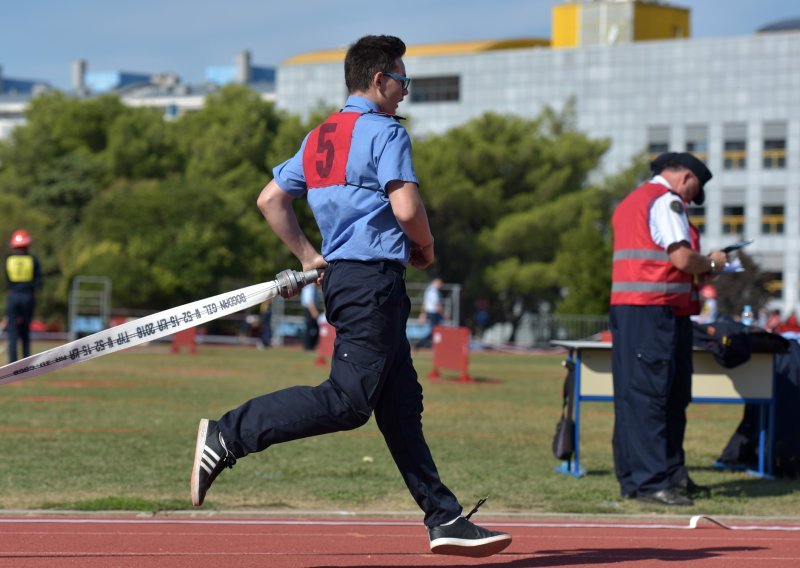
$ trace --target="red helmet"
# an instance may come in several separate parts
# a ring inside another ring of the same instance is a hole
[[[30,246],[32,242],[32,239],[29,233],[24,229],[19,229],[14,231],[11,237],[9,245],[12,249],[22,248],[26,248]]]
[[[700,291],[701,296],[706,299],[713,299],[717,298],[717,292],[715,287],[710,284],[706,284]]]

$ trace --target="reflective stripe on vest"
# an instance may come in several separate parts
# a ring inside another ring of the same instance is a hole
[[[654,201],[668,192],[668,188],[660,184],[646,183],[629,194],[619,205],[613,215],[614,242],[611,301],[611,305],[663,305],[681,309],[689,308],[692,289],[691,275],[680,271],[671,263],[667,252],[652,240],[649,225],[650,209]]]
[[[668,261],[669,260],[669,256],[667,252],[663,250],[641,249],[626,249],[613,252],[613,261],[634,259],[649,260]]]
[[[691,293],[692,287],[692,283],[642,282],[634,282],[629,281],[625,282],[616,282],[612,283],[612,293],[627,292],[645,292],[658,293],[681,294],[687,294]]]
[[[7,258],[6,267],[8,278],[11,283],[21,283],[32,282],[34,278],[34,261],[32,256],[28,255],[12,255]]]

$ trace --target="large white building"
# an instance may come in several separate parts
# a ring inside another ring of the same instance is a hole
[[[643,151],[690,150],[706,161],[715,176],[706,188],[706,205],[692,210],[693,220],[702,227],[704,249],[718,248],[744,238],[755,241],[747,250],[771,277],[776,303],[787,313],[797,308],[800,273],[800,26],[782,25],[749,36],[690,39],[688,10],[656,2],[611,0],[564,3],[553,10],[553,40],[496,41],[410,46],[405,59],[407,74],[413,77],[409,96],[399,112],[410,119],[410,129],[415,136],[441,132],[490,111],[534,118],[546,104],[560,109],[570,98],[576,103],[578,129],[592,136],[613,140],[599,173],[612,173],[629,166],[633,157]],[[284,62],[278,69],[277,100],[280,108],[303,115],[320,105],[340,106],[346,97],[342,66],[344,49],[300,55]]]

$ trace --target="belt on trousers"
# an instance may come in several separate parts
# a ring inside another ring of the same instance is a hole
[[[331,262],[331,264],[342,263],[347,264],[369,266],[377,267],[381,273],[385,273],[392,272],[400,274],[405,280],[406,267],[404,264],[398,261],[384,260],[368,261],[352,260],[335,260]]]

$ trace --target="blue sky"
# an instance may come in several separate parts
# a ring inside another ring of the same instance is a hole
[[[343,46],[368,33],[399,35],[408,44],[483,39],[550,36],[550,11],[556,0],[405,0],[397,3],[344,0],[197,0],[14,0],[3,5],[0,32],[0,64],[6,77],[43,80],[63,89],[70,86],[70,66],[74,59],[87,59],[90,71],[120,70],[145,73],[174,72],[186,83],[201,82],[206,67],[233,64],[236,55],[244,49],[251,50],[254,65],[275,66],[293,54]],[[744,35],[782,19],[800,17],[800,3],[794,0],[688,0],[671,3],[692,9],[692,36],[701,37]]]

